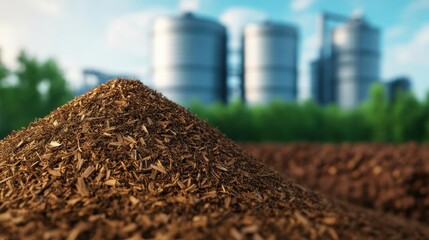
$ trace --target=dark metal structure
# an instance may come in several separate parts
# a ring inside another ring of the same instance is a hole
[[[397,95],[400,91],[405,93],[411,91],[411,82],[409,78],[405,76],[401,76],[393,79],[385,83],[386,91],[389,102],[394,102],[396,98]]]
[[[82,94],[90,90],[98,85],[105,83],[111,79],[120,78],[137,79],[137,77],[130,74],[117,74],[107,73],[99,70],[93,69],[84,69],[83,72],[83,83],[80,88],[75,91],[75,93],[77,96]]]
[[[373,27],[360,16],[356,16],[349,18],[330,13],[323,13],[319,19],[319,27],[321,43],[319,59],[313,61],[311,65],[312,86],[312,93],[315,101],[323,105],[334,103],[343,108],[353,108],[367,98],[370,86],[375,82],[380,80],[380,50],[379,30]],[[330,23],[336,23],[336,27],[331,30]]]

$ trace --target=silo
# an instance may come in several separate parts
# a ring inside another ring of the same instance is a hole
[[[337,85],[337,97],[338,105],[343,108],[351,108],[356,106],[368,97],[369,89],[372,84],[380,79],[380,50],[379,30],[371,26],[360,17],[355,17],[334,29],[332,35],[332,50],[334,73],[334,78]]]
[[[204,104],[209,104],[217,101],[226,102],[226,31],[225,27],[215,22],[197,17],[190,13],[186,13],[178,17],[161,17],[155,20],[152,35],[153,39],[152,54],[152,78],[155,88],[161,92],[170,99],[182,105],[188,105],[194,101],[198,101]]]
[[[248,104],[266,104],[274,100],[292,101],[296,99],[297,91],[297,41],[298,35],[296,27],[289,25],[270,22],[264,22],[260,23],[253,23],[246,26],[244,31],[243,42],[243,80],[245,100]]]

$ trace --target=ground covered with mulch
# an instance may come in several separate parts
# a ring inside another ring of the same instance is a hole
[[[429,145],[412,143],[396,145],[392,144],[311,144],[302,143],[285,145],[277,144],[245,144],[244,147],[252,154],[283,175],[294,179],[300,183],[321,191],[327,194],[362,206],[400,215],[407,218],[417,220],[429,224]]]
[[[12,134],[0,142],[0,239],[88,239],[263,239],[429,239],[429,231],[423,225],[363,209],[330,199],[283,178],[246,153],[239,146],[183,108],[173,103],[137,81],[117,79],[104,84],[59,108],[44,118],[33,123],[27,128]]]

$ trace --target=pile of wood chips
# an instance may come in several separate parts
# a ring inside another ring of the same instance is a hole
[[[398,215],[407,218],[420,221],[429,225],[429,146],[425,144],[408,143],[399,145],[393,144],[369,144],[365,143],[349,144],[320,144],[298,143],[285,145],[277,144],[245,144],[244,147],[256,157],[283,175],[292,178],[300,183],[329,195],[369,208]]]
[[[138,81],[116,79],[98,87],[66,104],[23,130],[15,132],[0,142],[0,239],[127,239],[339,239],[429,239],[429,231],[421,225],[362,209],[330,199],[282,178],[243,151],[240,147],[181,107],[173,103]]]

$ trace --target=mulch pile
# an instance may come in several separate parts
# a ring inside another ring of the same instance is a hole
[[[429,239],[429,231],[421,225],[362,209],[329,199],[282,178],[246,153],[237,145],[187,111],[137,81],[117,79],[104,84],[59,108],[44,118],[33,123],[27,128],[12,134],[0,142],[0,238],[43,239],[65,238],[70,239],[152,239],[384,239]]]
[[[285,145],[275,144],[250,144],[244,145],[247,150],[283,175],[294,179],[298,182],[338,198],[343,199],[362,206],[400,215],[407,218],[418,220],[425,223],[429,223],[429,145],[410,143],[400,145],[386,144],[306,144],[302,143]]]

